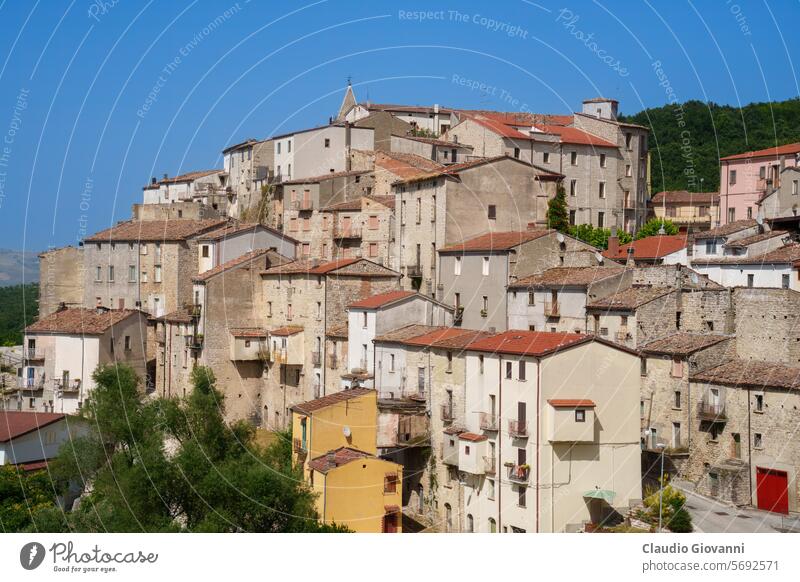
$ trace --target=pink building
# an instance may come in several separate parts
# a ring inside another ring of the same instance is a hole
[[[761,198],[780,186],[780,173],[785,167],[798,166],[797,160],[800,155],[800,142],[723,157],[720,161],[720,225],[743,219],[755,218],[758,212],[757,203]]]

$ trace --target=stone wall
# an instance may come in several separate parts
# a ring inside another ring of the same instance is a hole
[[[39,315],[40,319],[56,311],[60,303],[75,307],[83,305],[84,283],[84,254],[82,248],[69,246],[46,251],[39,255],[39,283],[40,287],[39,304]]]
[[[800,364],[800,293],[791,290],[758,288],[736,288],[733,292],[738,356],[743,359],[753,359],[796,366]]]

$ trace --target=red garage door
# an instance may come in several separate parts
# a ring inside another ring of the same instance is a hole
[[[767,468],[757,467],[757,504],[759,509],[782,513],[788,513],[788,476],[786,472]]]

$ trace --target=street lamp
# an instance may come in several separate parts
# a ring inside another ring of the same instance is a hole
[[[664,470],[664,453],[666,446],[664,443],[658,443],[656,447],[660,452],[661,456],[660,473],[660,477],[659,481],[660,485],[659,496],[659,510],[658,529],[658,533],[662,533],[662,514],[663,508]]]

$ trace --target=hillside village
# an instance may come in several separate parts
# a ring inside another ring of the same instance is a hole
[[[47,414],[48,423],[78,413],[94,387],[92,374],[99,365],[124,362],[135,370],[148,397],[183,397],[192,391],[192,369],[209,367],[225,397],[227,421],[243,420],[262,431],[292,430],[292,459],[315,494],[320,520],[365,532],[400,532],[410,522],[425,530],[457,532],[573,532],[624,519],[641,505],[663,455],[668,473],[693,484],[697,492],[730,503],[784,514],[799,511],[800,342],[799,143],[720,159],[720,192],[650,192],[648,128],[619,121],[615,99],[589,98],[572,114],[537,114],[359,102],[350,86],[329,124],[224,147],[224,167],[149,179],[129,219],[85,237],[82,243],[41,253],[39,318],[26,329],[16,382],[3,387],[4,415]],[[611,230],[606,250],[594,247],[548,220],[548,207],[563,193],[568,224]],[[35,447],[0,450],[0,464],[43,466],[55,450]],[[652,217],[674,224],[677,232],[630,240]]]

